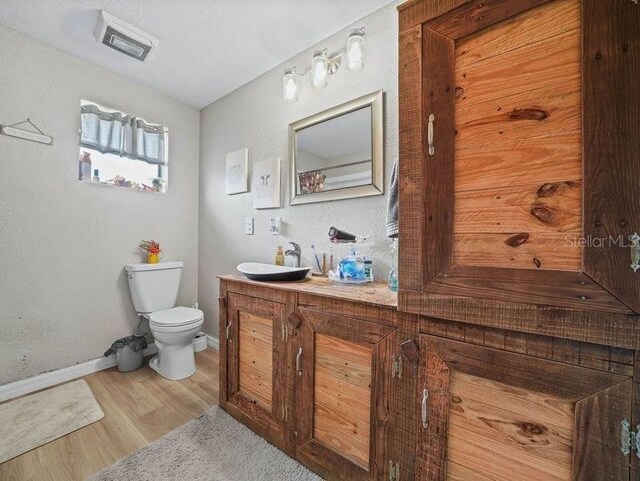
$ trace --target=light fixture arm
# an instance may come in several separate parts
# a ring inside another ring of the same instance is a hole
[[[347,50],[343,49],[329,57],[327,57],[328,61],[328,73],[331,75],[335,73],[339,70],[341,63],[342,58],[346,55],[346,51]],[[304,70],[300,71],[296,66],[292,68],[296,76],[301,77],[305,76],[311,72],[311,67],[308,67]]]

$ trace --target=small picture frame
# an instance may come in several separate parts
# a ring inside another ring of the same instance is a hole
[[[244,148],[237,151],[229,153],[226,156],[225,187],[225,194],[230,195],[248,192],[248,148]]]
[[[254,191],[253,206],[256,209],[281,208],[281,201],[280,180],[281,170],[281,159],[275,159],[256,162],[253,167],[253,193]]]

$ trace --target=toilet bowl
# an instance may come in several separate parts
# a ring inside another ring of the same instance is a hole
[[[172,380],[177,380],[186,378],[196,373],[196,368],[192,340],[198,333],[203,323],[203,312],[199,310],[185,307],[177,307],[155,312],[148,316],[150,329],[158,349],[158,355],[151,359],[149,366],[163,377]]]
[[[198,333],[203,323],[203,312],[197,309],[185,307],[175,307],[183,263],[179,262],[165,262],[154,264],[128,264],[125,269],[134,306],[138,314],[148,319],[151,332],[158,350],[158,355],[151,359],[149,366],[160,375],[171,380],[183,379],[195,374],[196,368],[192,340]]]

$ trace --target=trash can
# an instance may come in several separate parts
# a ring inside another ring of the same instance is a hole
[[[120,372],[129,372],[140,368],[143,364],[143,351],[147,346],[147,342],[145,336],[139,336],[134,335],[116,340],[108,350],[104,354],[106,357],[116,352],[117,367]]]
[[[135,351],[128,345],[125,345],[124,347],[118,350],[116,354],[117,360],[117,367],[120,372],[127,372],[135,370],[141,367],[143,363],[143,350]]]

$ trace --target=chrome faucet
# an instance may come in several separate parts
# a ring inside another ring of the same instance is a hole
[[[285,251],[285,256],[290,256],[294,257],[294,267],[300,267],[301,251],[300,245],[294,242],[289,242],[290,245],[293,246],[293,249],[289,249]]]

